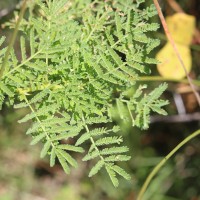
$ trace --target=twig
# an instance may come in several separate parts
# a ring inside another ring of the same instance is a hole
[[[170,33],[164,17],[162,13],[161,9],[157,0],[153,0],[153,1],[155,5],[159,16],[164,29],[167,37],[173,48],[181,65],[185,72],[186,76],[188,80],[188,82],[193,92],[194,93],[200,107],[200,97],[198,93],[196,91],[192,82],[192,80],[189,76],[183,61],[181,56],[173,39]]]

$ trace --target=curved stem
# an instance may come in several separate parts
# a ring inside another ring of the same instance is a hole
[[[153,178],[158,172],[160,169],[167,161],[168,160],[185,144],[192,139],[200,134],[200,129],[194,132],[186,138],[180,143],[165,157],[159,162],[149,175],[146,180],[141,189],[137,198],[137,200],[142,200],[142,198],[148,186]]]
[[[9,55],[12,48],[16,39],[17,34],[19,27],[21,21],[24,15],[26,8],[27,0],[23,0],[25,1],[23,2],[21,10],[17,21],[16,26],[14,30],[13,34],[11,38],[11,40],[5,54],[5,57],[4,57],[2,65],[0,71],[0,80],[3,76],[3,74],[6,69],[6,67],[8,60]]]

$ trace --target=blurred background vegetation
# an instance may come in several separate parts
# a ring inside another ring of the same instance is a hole
[[[116,115],[116,119],[122,127],[122,133],[125,141],[129,147],[132,158],[125,167],[132,176],[132,180],[129,182],[122,180],[118,189],[114,188],[104,172],[92,178],[87,178],[88,168],[90,164],[81,162],[81,156],[76,158],[79,160],[79,168],[72,171],[72,175],[65,175],[60,166],[49,168],[49,162],[47,158],[42,160],[39,158],[41,145],[33,146],[29,145],[31,139],[24,134],[29,124],[22,126],[16,122],[28,111],[24,110],[12,110],[5,104],[0,112],[0,200],[107,200],[134,200],[145,179],[156,164],[180,142],[186,137],[194,131],[200,128],[200,117],[199,108],[194,96],[185,84],[169,82],[169,88],[162,97],[170,101],[170,103],[166,108],[169,114],[167,117],[152,116],[150,129],[146,131],[141,131],[136,128],[132,128],[129,122],[125,124],[119,121]],[[162,169],[152,182],[145,195],[144,200],[200,200],[200,142],[199,138],[195,138],[182,148]],[[20,0],[0,0],[0,35],[6,35],[8,43],[12,31],[2,25],[14,17],[13,13],[15,9],[19,9]],[[198,80],[200,73],[200,37],[197,33],[191,45],[193,63],[192,67],[191,76]],[[185,12],[196,17],[196,27],[200,30],[200,4],[199,0],[179,0],[175,1],[180,5]],[[165,15],[170,15],[175,12],[173,6],[168,4],[168,1],[162,0],[160,3]],[[182,119],[176,108],[181,105],[176,103],[177,98],[181,100],[186,111],[185,116]],[[155,36],[161,38],[161,47],[166,41],[162,28]],[[144,82],[149,84],[149,87],[154,88],[160,82]],[[158,75],[156,68],[152,66],[153,75]],[[18,46],[18,41],[16,41],[15,47],[17,52]],[[149,4],[152,0],[147,0],[145,4]],[[158,17],[153,20],[159,22]]]

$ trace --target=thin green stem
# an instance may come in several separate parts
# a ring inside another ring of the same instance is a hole
[[[98,153],[100,158],[102,158],[100,159],[104,161],[104,159],[101,155],[99,150],[95,143],[94,139],[90,136],[90,140],[92,144],[93,146],[94,144],[94,147]],[[84,123],[85,128],[88,134],[89,133],[90,134],[89,128],[88,127],[86,123],[85,124],[85,119],[83,115],[82,119]]]
[[[13,46],[16,39],[17,34],[19,27],[21,21],[24,15],[26,8],[27,0],[24,0],[22,6],[17,22],[12,36],[11,39],[11,40],[5,54],[5,57],[4,57],[2,65],[0,71],[0,79],[2,79],[4,72],[6,69],[9,56],[11,50]]]
[[[194,132],[186,138],[180,143],[165,157],[159,162],[149,175],[146,180],[141,189],[137,198],[137,200],[142,200],[142,198],[144,194],[147,189],[147,188],[155,175],[156,175],[161,168],[169,159],[170,158],[184,145],[192,139],[197,136],[200,135],[200,129]]]
[[[137,81],[164,81],[173,82],[184,83],[189,84],[188,79],[179,79],[171,78],[167,78],[160,76],[140,76]],[[196,80],[192,80],[192,83],[197,86],[200,86],[200,81]]]
[[[22,63],[17,66],[11,70],[7,72],[7,73],[2,76],[3,77],[4,77],[10,74],[15,71],[19,68],[26,64],[27,63],[35,57],[42,52],[43,49],[40,49],[40,50],[26,60]]]
[[[35,118],[40,125],[40,126],[45,134],[47,139],[48,140],[52,140],[51,139],[47,132],[44,126],[43,126],[41,121],[36,114],[35,114]],[[24,99],[27,104],[32,112],[32,113],[36,113],[35,112],[35,111],[31,105],[30,104],[28,100],[24,94]],[[52,147],[56,147],[55,146],[52,141],[51,142]]]

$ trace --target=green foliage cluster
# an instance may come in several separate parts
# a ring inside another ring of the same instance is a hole
[[[133,125],[143,129],[148,128],[150,111],[166,114],[162,108],[168,102],[158,99],[167,86],[163,84],[148,94],[145,93],[146,85],[141,85],[134,91],[132,95],[128,95],[127,91],[134,86],[141,75],[150,73],[149,64],[157,64],[156,60],[148,55],[159,44],[159,40],[151,38],[147,33],[158,30],[158,24],[149,22],[150,18],[157,14],[153,5],[144,9],[139,9],[144,0],[131,1],[133,0],[109,0],[105,1],[77,0],[35,0],[36,6],[30,4],[28,17],[22,20],[20,28],[21,33],[20,44],[21,58],[17,57],[13,48],[9,54],[9,58],[4,70],[1,66],[0,89],[0,105],[6,102],[16,108],[28,107],[31,111],[18,122],[22,123],[32,119],[33,125],[27,130],[27,134],[32,136],[32,145],[42,141],[43,145],[41,152],[41,157],[50,156],[50,165],[54,166],[57,159],[66,173],[70,173],[70,166],[77,167],[77,162],[72,156],[72,152],[83,153],[86,149],[84,143],[91,144],[82,161],[94,160],[96,161],[89,173],[89,177],[94,176],[100,169],[105,168],[114,186],[118,186],[118,175],[130,180],[130,175],[117,164],[121,161],[129,161],[128,147],[124,146],[122,137],[118,133],[121,129],[113,121],[111,110],[116,104],[121,118],[126,120],[121,111],[126,105]],[[0,50],[0,67],[2,64],[7,47]],[[5,38],[1,38],[0,43],[4,42]]]

